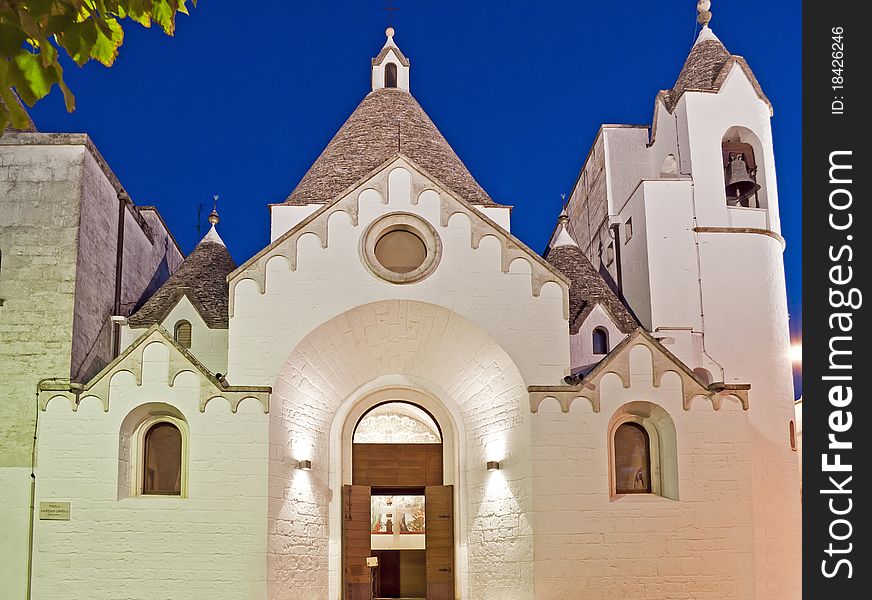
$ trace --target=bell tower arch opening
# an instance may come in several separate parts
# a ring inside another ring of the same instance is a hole
[[[721,142],[722,163],[724,171],[724,181],[727,206],[753,208],[767,208],[767,195],[763,148],[758,137],[750,130],[744,127],[734,126],[726,131]]]

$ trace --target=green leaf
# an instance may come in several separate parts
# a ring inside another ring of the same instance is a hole
[[[128,18],[147,28],[156,22],[169,36],[174,34],[176,13],[188,14],[187,0],[36,0],[18,1],[0,0],[0,97],[11,94],[31,106],[50,92],[56,82],[62,90],[67,109],[71,111],[75,108],[75,97],[65,83],[56,45],[63,48],[77,65],[81,66],[94,59],[107,67],[113,64],[124,41],[124,30],[119,20]],[[8,108],[0,107],[0,123],[20,122],[27,112],[16,102]],[[197,1],[191,0],[191,4],[196,7]]]
[[[151,12],[153,20],[159,24],[167,35],[174,35],[175,21],[176,3],[165,0],[154,0]]]
[[[30,125],[30,119],[26,112],[15,97],[13,91],[9,88],[5,86],[0,87],[0,97],[3,101],[0,105],[0,135],[11,121],[13,127],[20,130],[27,129]]]
[[[22,51],[13,61],[10,65],[9,74],[11,82],[14,86],[20,98],[32,107],[35,102],[48,94],[52,85],[58,82],[56,70],[51,66],[45,68],[38,54],[32,54]]]
[[[77,65],[81,67],[91,58],[92,50],[97,42],[98,32],[90,18],[89,20],[71,24],[64,33],[56,36],[59,45],[64,48]]]
[[[118,54],[118,49],[123,42],[124,34],[123,30],[119,23],[114,18],[110,18],[105,21],[110,36],[106,35],[103,29],[99,29],[96,41],[91,52],[91,56],[96,60],[107,67],[112,65]]]
[[[7,57],[12,57],[20,51],[26,39],[24,32],[19,28],[7,23],[0,21],[0,56]]]

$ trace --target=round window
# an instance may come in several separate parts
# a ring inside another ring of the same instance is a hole
[[[411,231],[400,229],[395,229],[384,233],[376,242],[374,250],[375,256],[379,264],[385,268],[396,273],[405,274],[415,270],[423,264],[427,256],[426,245],[420,237]]]
[[[430,274],[437,266],[441,252],[441,242],[434,228],[424,220],[417,216],[409,213],[391,213],[374,222],[366,231],[362,240],[362,252],[367,266],[374,275],[393,283],[411,283],[422,279]]]

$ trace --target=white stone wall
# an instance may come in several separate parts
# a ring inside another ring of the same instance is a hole
[[[233,308],[230,326],[229,371],[235,384],[273,384],[271,415],[270,560],[271,598],[339,598],[338,515],[331,512],[342,492],[332,481],[329,435],[337,412],[360,389],[380,378],[395,377],[429,393],[458,418],[464,437],[458,440],[458,491],[457,573],[464,597],[505,599],[532,597],[528,384],[556,384],[568,372],[569,354],[565,283],[546,266],[482,219],[478,210],[454,200],[401,161],[363,185],[334,212],[314,216],[300,226],[312,230],[297,240],[287,235],[231,277]],[[370,222],[395,210],[420,215],[436,229],[444,250],[435,273],[417,284],[397,285],[377,279],[360,261],[361,236]],[[497,490],[487,483],[484,462],[489,459],[506,461]],[[312,456],[313,470],[306,474],[294,470],[296,461]],[[552,278],[534,295],[534,283],[537,277]],[[292,256],[295,270],[284,257],[268,257],[270,250]],[[474,232],[489,231],[473,248]],[[348,211],[358,212],[356,226]],[[259,288],[260,268],[264,293]]]
[[[252,398],[241,401],[235,415],[223,399],[211,399],[203,413],[199,409],[201,378],[192,371],[181,371],[168,386],[170,346],[153,341],[143,350],[142,386],[137,385],[132,372],[120,369],[112,374],[108,413],[103,410],[102,398],[84,397],[75,413],[64,396],[51,399],[41,417],[36,501],[70,501],[70,521],[35,520],[34,599],[82,598],[113,600],[120,598],[187,598],[262,599],[266,597],[265,570],[267,462],[267,417],[260,402]],[[134,409],[150,403],[168,404],[182,414],[189,430],[187,477],[187,497],[125,497],[123,481],[126,466],[134,468],[120,441],[121,423]]]
[[[585,320],[577,334],[571,336],[570,340],[571,356],[571,364],[573,370],[600,362],[605,355],[593,354],[593,345],[592,338],[594,329],[601,327],[607,331],[608,337],[609,350],[613,349],[627,337],[615,324],[612,318],[602,305],[598,303]]]
[[[717,413],[706,398],[697,398],[689,411],[682,407],[681,380],[675,372],[667,372],[657,386],[653,385],[652,354],[646,347],[639,345],[623,350],[631,355],[628,388],[617,374],[609,373],[600,380],[601,412],[595,413],[587,399],[575,399],[568,413],[562,413],[556,401],[546,399],[532,419],[536,600],[578,598],[684,598],[720,600],[763,598],[755,595],[752,543],[755,522],[750,484],[752,444],[748,415],[737,401],[726,399]],[[624,404],[641,400],[658,405],[667,412],[675,425],[679,492],[678,501],[653,495],[610,497],[608,437],[610,419]]]
[[[656,131],[651,160],[655,168],[667,154],[675,152],[682,176],[643,182],[618,214],[622,223],[632,215],[635,236],[623,249],[624,294],[644,325],[668,339],[669,347],[692,368],[702,366],[712,373],[714,380],[751,384],[749,420],[753,459],[748,483],[752,495],[754,527],[747,549],[753,554],[754,598],[794,598],[799,592],[799,486],[795,457],[789,449],[789,425],[793,408],[785,287],[769,106],[761,100],[740,68],[735,66],[718,94],[686,92],[671,116],[659,104],[655,111]],[[726,131],[738,126],[752,133],[766,210],[727,207],[720,145]],[[609,155],[610,169],[621,169],[621,156],[613,150]],[[637,153],[628,149],[627,156],[631,169],[636,169]]]
[[[742,381],[752,384],[750,419],[754,436],[753,491],[755,513],[754,546],[758,598],[794,598],[799,593],[801,582],[796,576],[799,570],[801,542],[800,509],[800,484],[796,457],[789,446],[789,422],[793,417],[793,388],[781,243],[769,237],[749,234],[709,234],[701,247],[703,254],[703,278],[706,320],[706,346],[710,354],[725,365],[727,381]],[[743,274],[740,286],[735,279],[723,276],[723,257],[729,255],[732,268]]]
[[[192,329],[191,345],[190,352],[206,367],[213,373],[220,373],[227,376],[227,353],[228,329],[210,329],[187,297],[183,296],[170,311],[160,325],[173,336],[175,331],[175,325],[180,321],[185,320],[191,323]],[[147,328],[132,328],[126,325],[121,328],[121,351],[128,347],[147,331]]]
[[[789,446],[789,423],[793,416],[793,390],[782,243],[766,235],[743,233],[703,233],[700,238],[703,310],[705,315],[705,343],[710,354],[725,365],[727,381],[743,381],[752,384],[751,422],[754,440],[752,491],[755,511],[754,545],[757,598],[794,599],[802,587],[799,572],[801,541],[799,483],[796,458]],[[688,94],[686,109],[699,226],[735,225],[735,209],[725,207],[720,142],[727,129],[738,126],[751,130],[758,140],[758,180],[763,185],[767,203],[765,230],[781,233],[769,108],[756,94],[740,67],[735,66],[718,94]]]
[[[0,501],[5,517],[0,520],[0,577],[5,592],[16,598],[24,597],[27,556],[31,449],[35,411],[36,384],[41,377],[69,377],[72,336],[77,228],[79,213],[78,199],[81,187],[83,148],[74,146],[21,145],[17,142],[26,134],[4,134],[0,139],[0,295],[3,301],[0,311],[0,491]]]
[[[4,581],[4,591],[16,597],[24,596],[27,553],[31,450],[34,426],[36,385],[40,379],[87,377],[111,360],[109,314],[114,298],[115,258],[118,206],[116,191],[121,186],[89,139],[83,134],[4,133],[0,139],[0,300],[0,443],[0,501],[6,517],[0,523],[0,581]],[[124,263],[123,300],[138,299],[150,281],[157,286],[180,264],[181,256],[155,211],[144,221],[128,209],[126,217],[125,255],[137,257]],[[152,238],[143,230],[147,221]]]
[[[473,223],[480,211],[469,207],[467,214],[453,213],[445,227],[442,223],[442,199],[435,189],[416,192],[414,205],[410,180],[391,192],[388,204],[370,181],[353,193],[359,212],[357,226],[346,211],[338,208],[319,217],[294,246],[296,240],[278,241],[256,261],[231,275],[232,314],[230,324],[228,367],[237,385],[271,385],[292,349],[313,327],[359,305],[386,299],[418,300],[444,306],[471,320],[491,335],[517,362],[526,380],[551,382],[564,375],[568,364],[567,329],[564,310],[567,289],[555,282],[564,280],[532,252],[515,251],[520,257],[512,260],[508,272],[502,272],[503,245],[517,246],[518,241],[502,241],[497,233],[488,233],[474,249],[471,244]],[[444,251],[438,269],[429,277],[415,284],[398,285],[378,279],[370,273],[360,258],[360,238],[367,226],[379,216],[400,210],[420,216],[434,226],[441,239]],[[534,296],[532,271],[552,279]],[[415,186],[427,185],[423,177],[415,173]],[[293,255],[297,268],[291,269],[287,255]],[[260,292],[258,278],[262,278],[265,292]]]

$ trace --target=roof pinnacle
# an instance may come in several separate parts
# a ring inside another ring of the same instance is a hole
[[[697,22],[704,28],[708,28],[708,25],[712,17],[712,13],[710,11],[711,4],[710,0],[698,0],[697,5],[698,16],[697,17]]]
[[[213,211],[209,214],[208,219],[209,223],[214,227],[216,225],[220,222],[220,218],[217,212],[217,203],[219,195],[215,194],[213,197]]]
[[[204,236],[201,242],[212,242],[225,245],[217,231],[216,227],[220,220],[217,210],[217,203],[219,195],[215,194],[213,197],[213,211],[208,215],[208,220],[211,225],[209,232]]]
[[[579,247],[568,231],[569,217],[565,207],[561,212],[558,218],[558,231],[551,246],[552,250],[558,247],[565,246],[572,246]]]

